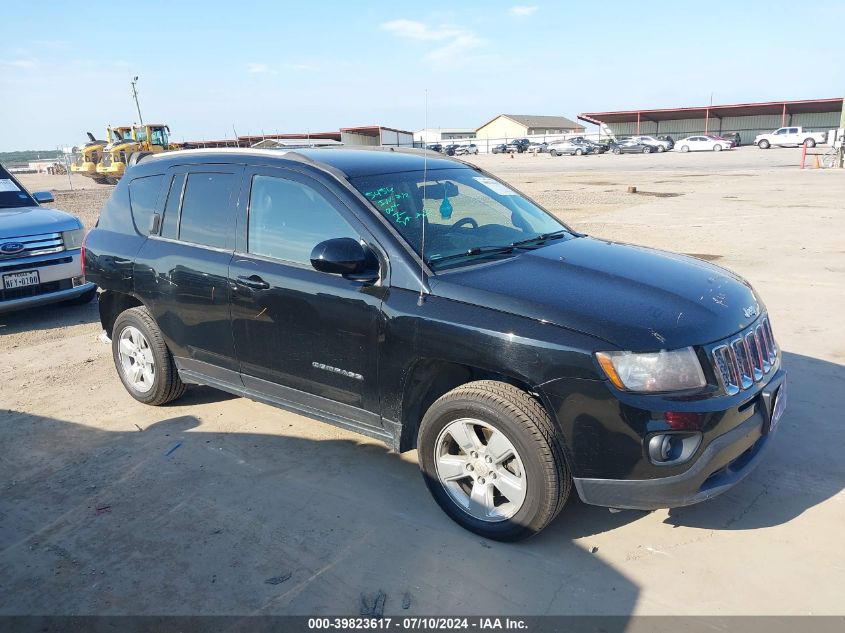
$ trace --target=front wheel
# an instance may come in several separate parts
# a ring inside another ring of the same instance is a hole
[[[172,356],[165,343],[159,328],[145,307],[136,307],[122,312],[115,321],[112,333],[112,350],[114,362],[120,378],[129,394],[140,402],[155,406],[165,404],[182,396],[186,389],[179,376]]]
[[[549,152],[551,156],[555,156],[555,157],[559,156],[559,152],[558,151],[553,149]]]
[[[657,151],[658,153],[662,153],[666,151],[666,149],[664,146],[660,145],[657,146]]]
[[[583,151],[579,148],[575,150],[574,154],[577,156],[581,156],[583,153]]]
[[[758,144],[758,148],[761,149],[767,149],[771,146],[770,145],[769,141],[765,140],[761,140]]]
[[[651,153],[651,147],[647,146],[643,148],[642,153],[647,154]]]
[[[683,153],[689,152],[689,148],[687,145],[683,145],[681,148],[681,152],[685,152]]]
[[[808,148],[813,148],[817,145],[816,144],[815,140],[811,138],[807,138],[804,143],[804,145]]]
[[[713,151],[718,152],[722,151],[723,147],[719,144],[715,144],[713,148]]]
[[[548,414],[539,402],[524,391],[506,383],[484,380],[462,385],[441,397],[426,412],[419,431],[418,450],[421,470],[426,484],[437,503],[455,521],[465,528],[490,539],[505,541],[516,541],[538,533],[559,513],[569,494],[572,481],[564,460],[562,448]]]
[[[613,148],[613,153],[617,155],[621,154],[621,149],[617,148],[615,148],[614,150]]]

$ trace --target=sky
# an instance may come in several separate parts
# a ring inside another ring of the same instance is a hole
[[[841,64],[845,1],[792,3],[773,1],[646,2],[490,1],[261,2],[245,0],[239,3],[183,0],[107,3],[93,0],[83,3],[4,0],[2,10],[4,27],[0,45],[0,151],[52,148],[82,143],[88,130],[102,138],[106,125],[138,122],[129,81],[137,75],[141,110],[146,122],[169,123],[174,140],[218,139],[246,134],[334,131],[341,127],[378,124],[412,131],[428,127],[477,127],[500,113],[577,116],[581,112],[702,105],[739,102],[836,97],[845,93],[845,64]]]

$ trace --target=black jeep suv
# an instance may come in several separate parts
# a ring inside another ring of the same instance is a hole
[[[439,505],[462,526],[493,539],[514,540],[540,531],[559,513],[573,486],[584,502],[618,508],[648,509],[684,505],[708,499],[733,486],[754,468],[768,445],[785,403],[784,371],[764,306],[747,282],[727,270],[690,257],[592,238],[570,229],[508,185],[473,165],[421,151],[315,149],[284,152],[252,150],[191,150],[142,157],[118,183],[85,244],[85,272],[102,290],[98,300],[103,328],[111,338],[116,370],[129,393],[139,401],[158,406],[183,395],[187,384],[203,384],[294,411],[380,439],[399,452],[417,449],[424,480]]]

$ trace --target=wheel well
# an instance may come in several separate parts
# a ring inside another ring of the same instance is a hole
[[[453,362],[431,359],[425,359],[416,363],[406,379],[402,403],[401,432],[398,451],[403,452],[416,449],[419,425],[428,408],[441,396],[459,386],[477,380],[496,380],[513,385],[531,394],[533,390],[524,381],[499,373]],[[541,400],[541,406],[545,406]]]
[[[99,301],[99,309],[101,324],[107,335],[111,337],[114,324],[118,316],[124,311],[131,308],[142,306],[142,302],[133,296],[123,293],[112,291],[105,291],[100,294]]]

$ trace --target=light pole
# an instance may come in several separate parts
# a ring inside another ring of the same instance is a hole
[[[131,82],[133,96],[138,114],[139,120],[140,125],[143,125],[143,120],[140,109],[137,91],[136,84],[139,78],[138,76],[135,76]]]

